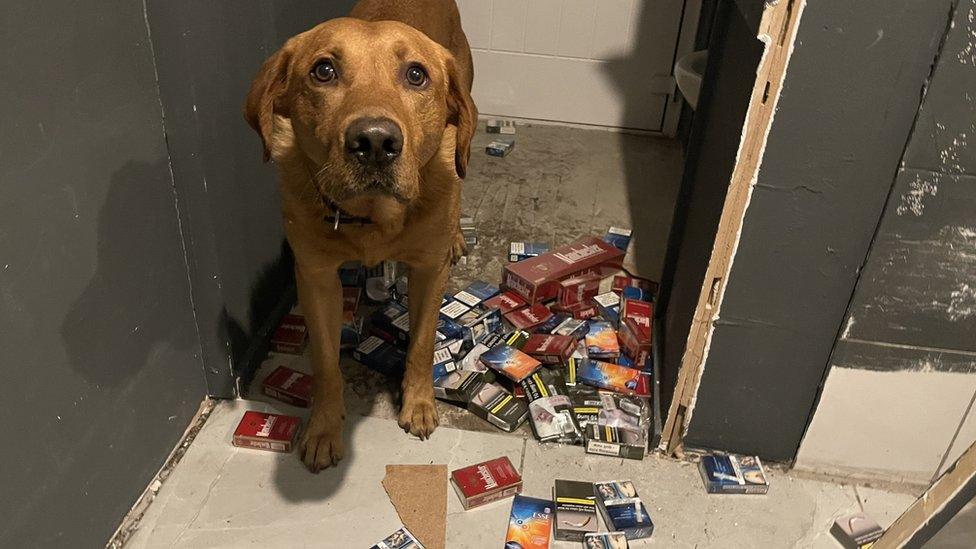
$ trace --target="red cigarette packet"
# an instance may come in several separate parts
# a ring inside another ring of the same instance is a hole
[[[484,306],[489,309],[498,309],[504,315],[526,306],[527,302],[517,293],[510,291],[506,291],[495,296],[485,301]]]
[[[283,366],[279,367],[266,377],[262,385],[264,394],[275,399],[297,406],[306,407],[310,406],[311,396],[312,376]]]
[[[519,473],[513,466],[508,457],[501,457],[492,460],[476,464],[453,471],[451,475],[452,484],[457,492],[462,504],[466,510],[509,497],[521,492],[522,486],[522,479]]]
[[[590,273],[602,273],[604,268],[617,269],[621,266],[624,252],[597,237],[590,236],[542,255],[515,263],[506,264],[503,269],[502,280],[503,286],[520,294],[531,304],[556,297],[559,290],[559,282],[564,279]]]
[[[530,307],[520,309],[505,315],[505,319],[509,322],[516,328],[520,330],[528,330],[548,320],[553,314],[546,306],[540,303],[536,303]]]
[[[307,329],[303,315],[288,314],[283,317],[281,322],[275,331],[271,339],[271,344],[273,352],[301,355],[307,342]]]
[[[531,334],[521,350],[525,353],[545,364],[561,364],[568,360],[568,359],[575,349],[577,342],[577,338],[567,335],[539,334]]]
[[[233,446],[246,447],[285,453],[291,452],[298,434],[301,421],[298,417],[254,411],[246,411],[233,435]]]
[[[611,290],[618,294],[622,294],[625,288],[630,287],[635,287],[640,289],[649,296],[654,296],[658,288],[658,284],[650,280],[626,275],[617,275],[613,277],[612,286]]]
[[[629,318],[625,318],[621,323],[618,333],[618,337],[623,353],[634,362],[636,367],[640,368],[644,368],[650,355],[652,343],[649,318],[645,324],[641,319]]]
[[[560,282],[557,298],[557,302],[560,307],[566,308],[581,304],[588,304],[590,300],[598,294],[599,290],[601,277],[595,273],[591,273],[565,279]]]

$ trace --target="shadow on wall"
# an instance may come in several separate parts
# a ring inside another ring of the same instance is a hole
[[[186,280],[186,269],[179,237],[172,232],[174,221],[174,195],[170,185],[161,185],[159,174],[169,172],[165,160],[156,163],[128,162],[113,175],[97,224],[97,268],[89,284],[70,307],[61,325],[61,333],[72,367],[87,380],[104,387],[121,386],[132,376],[138,373],[157,344],[165,344],[180,350],[193,349],[194,356],[199,357],[198,343],[185,325],[189,303],[160,294],[160,288],[172,287],[173,281]],[[182,294],[189,301],[189,290],[187,286]]]
[[[618,136],[627,186],[627,197],[632,215],[631,222],[634,236],[633,259],[640,274],[660,281],[667,247],[667,238],[673,214],[674,203],[681,175],[681,166],[667,160],[680,157],[678,141],[658,137],[638,138],[621,132]],[[615,87],[623,108],[623,120],[640,120],[646,118],[646,113],[654,107],[648,103],[649,96],[642,86],[633,85],[635,75],[645,74],[648,61],[648,53],[674,44],[661,45],[661,36],[672,34],[661,25],[679,25],[680,21],[662,21],[655,18],[653,11],[644,1],[637,5],[635,40],[628,55],[609,60],[605,67],[607,78]],[[653,121],[656,130],[660,127],[657,121]],[[650,139],[658,140],[651,147]],[[652,98],[654,102],[668,99]],[[660,154],[668,150],[672,154]]]

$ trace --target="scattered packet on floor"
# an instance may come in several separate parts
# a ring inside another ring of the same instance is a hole
[[[615,227],[610,227],[608,231],[603,238],[607,242],[621,250],[626,251],[631,239],[632,234],[632,230],[630,229]]]
[[[526,398],[530,401],[540,398],[556,395],[565,395],[568,393],[567,388],[559,371],[548,367],[542,367],[528,377],[519,382],[518,384]]]
[[[568,318],[572,316],[566,313],[561,312],[552,314],[547,320],[533,327],[531,331],[534,333],[549,334],[558,326]]]
[[[629,545],[626,536],[623,532],[610,532],[608,533],[589,533],[584,536],[583,545],[585,549],[629,549]]]
[[[588,330],[588,322],[585,320],[569,317],[562,320],[551,332],[556,335],[572,336],[571,337],[578,341],[584,338]]]
[[[453,321],[455,321],[460,317],[471,309],[471,307],[457,300],[451,300],[440,308],[440,314],[444,317]]]
[[[837,541],[846,549],[868,549],[883,535],[884,531],[878,523],[862,512],[859,512],[836,519],[830,531]]]
[[[640,379],[643,374],[640,370],[606,362],[589,359],[584,359],[577,362],[576,376],[579,382],[599,388],[627,394],[638,394],[642,384]]]
[[[629,480],[615,480],[595,483],[595,493],[598,505],[607,527],[612,531],[623,532],[628,540],[646,538],[652,535],[654,526],[648,513],[638,494],[635,485]]]
[[[529,330],[547,321],[553,314],[550,309],[541,303],[536,303],[529,307],[519,309],[510,313],[506,314],[504,318],[515,327],[522,330]]]
[[[649,322],[645,325],[640,319],[626,318],[621,323],[618,332],[618,339],[624,355],[632,361],[636,367],[643,369],[650,359],[652,343]]]
[[[553,488],[553,496],[555,507],[554,534],[555,540],[572,541],[583,541],[586,534],[595,533],[598,529],[597,505],[594,493],[594,485],[590,482],[556,479]],[[586,549],[591,547],[584,545]]]
[[[561,307],[565,308],[581,304],[588,304],[598,294],[601,277],[598,273],[588,273],[577,276],[568,278],[560,281],[557,296],[557,304]]]
[[[468,404],[474,396],[480,389],[483,382],[483,374],[479,372],[462,370],[456,370],[434,380],[434,393],[435,397],[445,400],[462,404]]]
[[[618,294],[622,294],[627,287],[635,287],[641,289],[645,296],[651,297],[645,301],[654,301],[654,296],[658,288],[658,284],[650,280],[623,274],[625,275],[615,275],[612,280],[610,289]]]
[[[552,523],[553,501],[549,500],[516,495],[513,500],[505,547],[507,549],[549,549]]]
[[[522,477],[512,464],[508,457],[503,457],[498,458],[455,470],[451,474],[451,482],[455,489],[465,510],[473,508],[509,497],[522,492]]]
[[[531,334],[521,350],[544,364],[561,364],[568,360],[576,348],[577,341],[571,336],[565,336],[549,334]]]
[[[582,429],[586,432],[589,424],[597,424],[599,413],[603,406],[603,401],[598,390],[592,387],[584,385],[578,385],[570,388],[569,393],[573,409],[574,416]]]
[[[484,306],[491,309],[498,309],[503,315],[527,306],[527,302],[518,294],[510,291],[505,291],[484,301]]]
[[[493,134],[513,135],[516,134],[516,126],[514,120],[496,119],[490,119],[486,121],[486,133]]]
[[[583,439],[583,434],[574,416],[570,398],[565,395],[553,395],[531,400],[528,405],[530,424],[537,439],[541,442],[558,442],[566,444],[580,444]]]
[[[392,534],[371,547],[370,549],[426,549],[404,526]]]
[[[301,419],[297,417],[278,414],[253,411],[246,411],[234,432],[233,439],[233,446],[252,448],[283,453],[291,452],[300,429]]]
[[[506,156],[515,148],[515,141],[511,139],[500,139],[498,140],[494,140],[488,143],[486,147],[486,153],[491,156],[500,157]]]
[[[272,398],[300,407],[309,407],[311,400],[312,376],[284,366],[280,366],[264,379],[262,386],[264,394]]]
[[[478,305],[499,293],[499,288],[496,286],[481,280],[476,280],[460,291],[453,296],[455,300],[460,301],[471,307]]]
[[[526,403],[516,398],[508,391],[496,383],[485,383],[468,404],[468,409],[486,421],[507,432],[515,431],[528,417],[528,409]]]
[[[302,355],[308,339],[307,329],[304,316],[295,314],[285,314],[272,336],[271,341],[271,350],[278,353]]]
[[[509,252],[509,262],[517,262],[544,254],[551,250],[549,244],[538,242],[511,242]]]
[[[599,392],[600,403],[596,421],[588,423],[586,427],[586,453],[641,460],[647,453],[647,439],[650,428],[650,406],[646,398],[635,396],[629,396],[608,392]]]
[[[435,348],[433,356],[433,379],[435,380],[457,370],[457,365],[451,352],[449,346],[442,346],[438,348]]]
[[[590,321],[585,339],[587,347],[588,357],[600,359],[613,359],[618,357],[620,353],[620,349],[616,331],[611,324],[605,321]]]
[[[507,344],[499,344],[480,356],[480,360],[488,367],[501,373],[513,381],[518,382],[529,376],[542,366],[540,361]]]
[[[502,316],[500,311],[496,309],[489,309],[479,305],[474,307],[466,313],[457,319],[457,323],[462,326],[462,338],[465,342],[466,346],[471,347],[485,336],[498,331],[502,328]]]
[[[390,377],[396,377],[401,376],[405,367],[406,352],[376,336],[370,336],[361,342],[352,353],[353,358],[368,368]]]
[[[763,467],[759,458],[755,456],[712,454],[707,454],[701,457],[699,468],[707,493],[749,494],[764,494],[768,492],[768,482]]]

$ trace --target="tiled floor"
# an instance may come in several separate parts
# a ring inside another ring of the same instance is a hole
[[[392,420],[350,415],[347,433],[348,454],[338,467],[313,476],[305,470],[295,455],[282,455],[232,447],[229,440],[244,409],[276,409],[264,403],[220,402],[181,462],[162,487],[127,547],[237,548],[368,547],[401,525],[380,483],[388,463],[445,463],[450,469],[506,454],[522,471],[525,495],[547,497],[555,477],[594,480],[629,478],[635,482],[657,527],[652,538],[631,546],[708,547],[837,547],[827,532],[834,517],[859,509],[858,497],[866,511],[886,526],[913,500],[913,496],[800,478],[770,470],[770,493],[765,496],[722,496],[705,494],[695,465],[648,456],[643,462],[585,455],[579,447],[541,445],[531,439],[441,427],[424,443],[402,433]],[[465,512],[453,492],[448,494],[448,548],[496,548],[503,544],[510,502],[500,502]],[[574,543],[557,542],[552,547],[580,547]]]

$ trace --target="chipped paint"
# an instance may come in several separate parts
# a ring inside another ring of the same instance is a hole
[[[909,191],[901,196],[901,202],[896,211],[897,215],[904,215],[909,212],[917,217],[922,215],[925,203],[925,198],[929,196],[933,197],[937,195],[938,189],[938,185],[941,180],[941,174],[932,174],[932,181],[922,179],[921,175],[916,173],[914,180],[909,183]]]
[[[957,58],[960,63],[964,65],[968,65],[976,67],[976,7],[970,7],[967,17],[967,21],[966,34],[967,42],[966,46],[957,53]]]
[[[976,288],[973,287],[966,283],[961,283],[950,295],[949,305],[946,310],[946,312],[951,321],[956,321],[966,319],[976,314]]]

